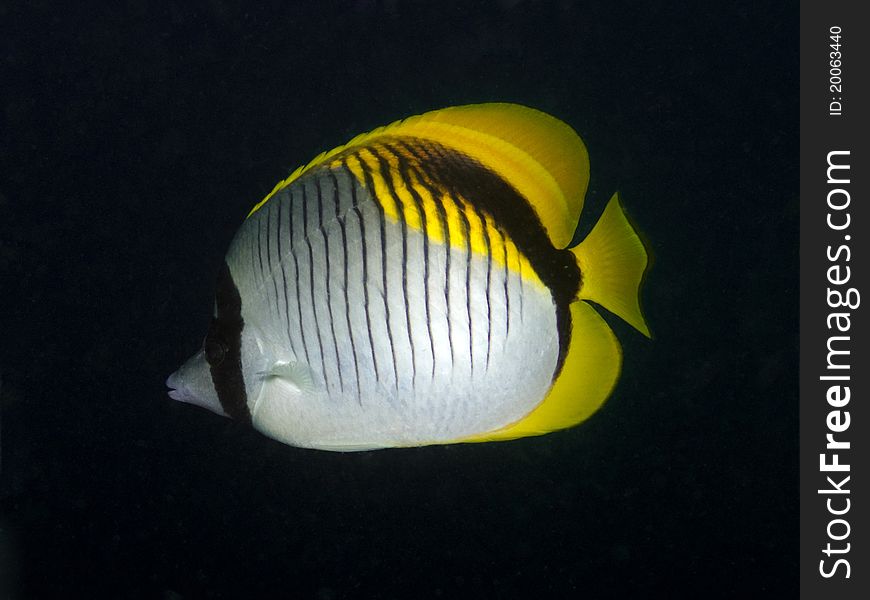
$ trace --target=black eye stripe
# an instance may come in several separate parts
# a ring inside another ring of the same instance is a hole
[[[216,316],[209,328],[204,347],[211,374],[213,384],[224,412],[232,418],[250,422],[251,417],[248,406],[241,361],[241,334],[244,327],[244,322],[241,316],[241,297],[230,272],[228,265],[224,262],[218,277],[216,296]]]
[[[211,367],[217,367],[222,363],[226,356],[228,349],[227,345],[217,334],[210,331],[204,342],[204,350],[206,359]]]

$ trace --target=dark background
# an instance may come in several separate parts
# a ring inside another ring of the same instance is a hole
[[[798,581],[797,409],[798,11],[793,3],[555,2],[262,2],[221,1],[160,3],[132,0],[108,7],[56,2],[0,2],[0,373],[2,380],[2,478],[0,482],[0,594],[15,598],[400,598],[735,597],[795,597]],[[230,239],[249,209],[295,166],[367,129],[425,110],[480,101],[516,101],[552,113],[576,128],[589,146],[593,180],[579,231],[586,232],[617,189],[655,256],[641,297],[655,337],[650,341],[610,318],[625,351],[624,375],[604,410],[574,430],[514,442],[340,454],[290,448],[207,412],[168,400],[162,381],[200,344],[210,314],[213,281]]]

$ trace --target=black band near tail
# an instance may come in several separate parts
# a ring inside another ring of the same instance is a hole
[[[223,410],[232,418],[250,423],[251,415],[248,407],[241,361],[241,335],[244,325],[241,313],[241,298],[228,266],[225,261],[217,278],[216,301],[216,317],[212,320],[204,345],[214,387]]]

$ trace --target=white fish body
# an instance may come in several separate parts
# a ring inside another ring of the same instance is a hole
[[[619,347],[608,327],[581,297],[581,254],[558,248],[556,222],[521,193],[529,188],[482,163],[472,144],[453,147],[437,136],[401,131],[408,121],[371,133],[322,156],[284,182],[251,212],[232,242],[218,283],[215,316],[202,350],[169,379],[170,395],[249,422],[265,434],[292,445],[333,450],[356,450],[517,437],[571,425],[564,415],[512,431],[545,402],[565,368],[597,364],[601,373],[581,375],[592,392],[584,410],[593,412],[611,390],[619,369]],[[626,293],[634,297],[622,316],[645,331],[635,297],[646,260],[634,259]],[[512,118],[554,118],[514,105],[482,105],[429,113],[437,115],[463,109],[488,113],[508,110]],[[592,358],[572,357],[571,342],[588,332],[594,344]],[[576,145],[579,178],[588,166]],[[625,231],[619,230],[617,247],[624,247]]]

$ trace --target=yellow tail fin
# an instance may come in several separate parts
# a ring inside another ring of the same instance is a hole
[[[618,194],[614,194],[592,231],[580,244],[571,249],[577,259],[583,278],[578,299],[595,302],[620,317],[646,336],[652,337],[639,306],[639,288],[648,263],[648,257],[642,242],[626,218],[619,201]]]

